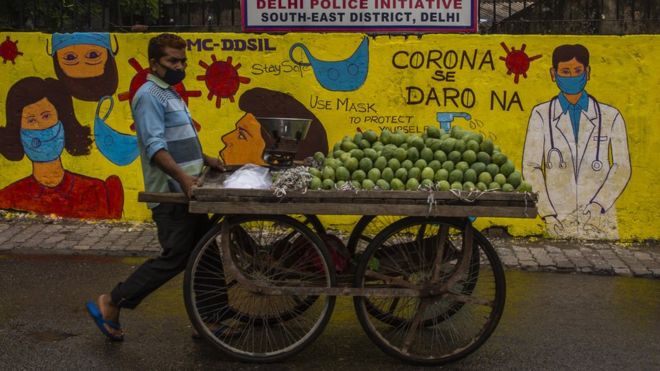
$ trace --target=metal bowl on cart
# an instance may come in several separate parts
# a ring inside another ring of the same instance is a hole
[[[264,129],[267,136],[266,141],[266,147],[264,150],[264,160],[269,164],[273,166],[291,166],[298,152],[298,148],[302,141],[306,138],[312,119],[298,118],[268,117],[255,117]]]

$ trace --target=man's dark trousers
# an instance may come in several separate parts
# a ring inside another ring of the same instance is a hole
[[[206,214],[192,214],[187,211],[188,205],[182,204],[170,204],[163,203],[152,209],[153,219],[156,223],[159,241],[163,251],[160,256],[154,259],[149,259],[144,263],[123,282],[118,284],[111,292],[112,302],[119,307],[133,309],[146,297],[155,290],[185,269],[188,259],[199,240],[205,235],[212,225]]]

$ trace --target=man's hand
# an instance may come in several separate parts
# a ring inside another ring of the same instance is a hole
[[[192,196],[192,187],[196,185],[197,183],[198,178],[192,176],[186,175],[180,180],[180,184],[185,195],[190,199]]]
[[[153,160],[156,165],[167,174],[169,175],[179,183],[185,195],[189,198],[191,198],[192,186],[196,184],[198,178],[186,174],[178,165],[166,150],[160,150],[153,156]]]
[[[215,170],[222,171],[220,172],[225,171],[224,164],[221,158],[217,158],[211,157],[207,155],[204,155],[204,164]]]

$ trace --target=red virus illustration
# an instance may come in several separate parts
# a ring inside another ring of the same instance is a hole
[[[137,91],[147,80],[147,76],[149,73],[149,68],[143,68],[139,62],[134,58],[129,58],[128,63],[135,69],[136,73],[130,82],[129,91],[118,94],[119,101],[124,101],[128,100],[131,103]],[[175,91],[179,94],[186,104],[188,104],[189,97],[197,97],[201,96],[201,91],[187,91],[182,82],[175,85],[174,86]],[[201,126],[193,118],[193,122],[198,132],[201,130]],[[135,130],[134,122],[130,127],[134,132]]]
[[[3,60],[3,64],[9,61],[13,63],[11,64],[15,64],[15,59],[19,56],[24,54],[19,51],[17,45],[19,41],[11,41],[10,36],[7,36],[5,41],[0,44],[0,56]]]
[[[208,100],[212,100],[213,96],[216,96],[215,108],[220,108],[221,104],[221,98],[227,98],[233,103],[235,94],[238,90],[240,83],[246,84],[250,82],[249,78],[243,77],[238,74],[241,64],[232,65],[232,57],[228,57],[226,61],[218,61],[215,55],[211,55],[212,63],[210,66],[202,60],[199,61],[199,65],[206,69],[205,75],[197,76],[197,80],[205,81],[207,88],[209,89]]]
[[[541,55],[536,55],[530,58],[525,52],[526,44],[522,44],[521,49],[517,50],[513,46],[510,51],[503,41],[500,45],[501,45],[507,54],[507,57],[500,57],[500,60],[504,61],[508,70],[507,75],[515,74],[514,81],[517,85],[519,81],[519,76],[521,75],[525,78],[527,78],[526,72],[528,71],[531,62],[541,57]]]

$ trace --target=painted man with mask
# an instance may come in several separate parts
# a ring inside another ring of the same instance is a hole
[[[589,64],[589,52],[583,45],[562,45],[554,49],[550,77],[560,90],[559,94],[550,100],[534,107],[529,120],[524,148],[522,168],[524,176],[539,193],[538,212],[545,222],[550,235],[565,238],[598,239],[619,239],[615,203],[625,188],[631,176],[631,167],[625,122],[620,112],[615,108],[599,101],[585,90],[591,75],[591,68]]]
[[[139,88],[132,102],[132,112],[136,127],[145,187],[147,192],[181,192],[190,197],[192,188],[201,174],[203,165],[221,169],[220,160],[204,155],[186,104],[172,86],[184,80],[186,64],[186,41],[174,34],[162,34],[150,39],[148,49],[150,72],[146,82]],[[161,255],[144,263],[123,282],[117,284],[110,294],[100,295],[97,300],[88,302],[87,308],[101,331],[112,340],[123,340],[123,334],[118,322],[120,310],[124,308],[133,309],[152,292],[178,274],[185,268],[188,258],[196,244],[210,228],[211,224],[207,215],[188,213],[187,204],[149,203],[157,228],[158,236],[162,249]]]

